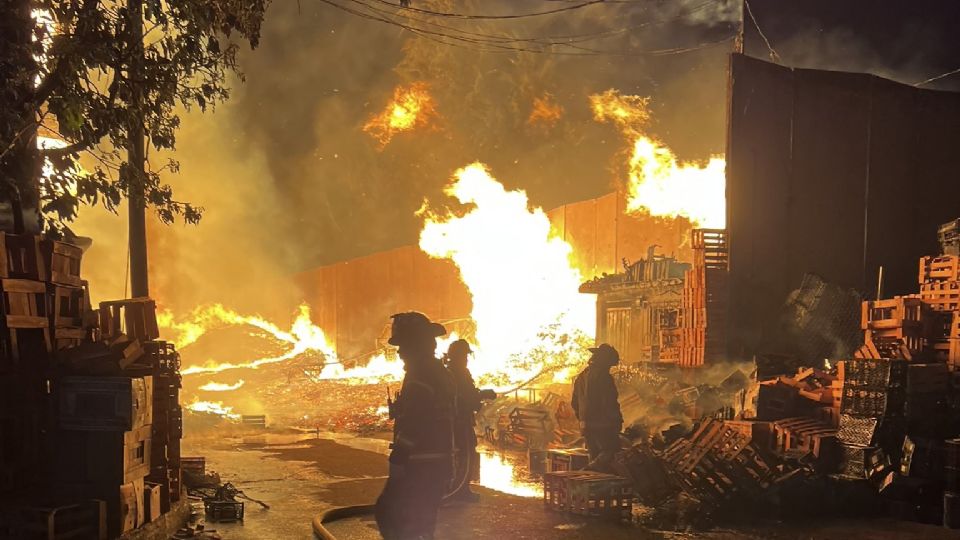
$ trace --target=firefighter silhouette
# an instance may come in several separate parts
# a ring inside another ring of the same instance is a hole
[[[453,470],[453,428],[455,397],[455,387],[450,375],[435,356],[436,338],[446,334],[443,326],[429,320],[423,313],[407,312],[394,315],[389,343],[398,347],[398,353],[404,364],[405,374],[399,394],[391,406],[390,416],[395,420],[393,443],[391,447],[389,477],[376,503],[375,517],[384,540],[424,540],[433,538],[438,509],[451,481]]]
[[[602,344],[590,350],[592,354],[588,366],[575,378],[572,402],[572,407],[580,423],[582,434],[585,440],[590,459],[587,469],[607,472],[611,471],[614,457],[620,448],[619,434],[623,423],[623,419],[618,401],[618,393],[610,369],[620,363],[619,355],[615,348],[608,344]]]
[[[444,358],[445,364],[453,379],[456,389],[456,409],[454,419],[454,439],[456,450],[456,459],[455,490],[452,494],[453,498],[469,502],[479,501],[479,495],[470,490],[470,482],[479,480],[479,455],[476,450],[478,443],[475,430],[475,413],[479,411],[484,399],[495,399],[496,395],[490,390],[478,390],[468,367],[468,360],[472,351],[468,342],[462,339],[452,342]]]

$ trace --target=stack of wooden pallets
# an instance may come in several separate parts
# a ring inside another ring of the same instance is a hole
[[[925,349],[927,330],[932,321],[928,308],[919,297],[906,296],[889,299],[863,302],[862,306],[861,327],[864,332],[865,347],[870,351],[870,357],[899,358],[910,360],[921,355]]]
[[[924,257],[920,259],[920,298],[925,306],[936,313],[937,320],[932,327],[933,331],[928,344],[928,351],[937,360],[946,362],[955,370],[960,367],[960,255],[942,255],[938,257]]]
[[[694,255],[694,267],[686,272],[680,313],[679,344],[677,354],[680,367],[697,367],[722,358],[726,345],[727,282],[729,262],[725,230],[707,229],[696,229],[691,232]]]
[[[173,346],[159,340],[155,303],[149,297],[101,303],[99,311],[92,308],[87,284],[80,276],[82,249],[72,244],[31,235],[0,233],[0,442],[0,496],[14,498],[26,493],[58,493],[66,502],[93,499],[105,501],[105,534],[114,537],[147,521],[146,500],[162,491],[164,512],[180,497],[179,442],[182,435],[182,414],[178,403],[180,382],[179,359]],[[69,534],[70,519],[57,523],[57,534]],[[24,499],[22,503],[46,509],[46,502]],[[0,509],[0,522],[16,508]],[[149,516],[159,515],[155,504]]]

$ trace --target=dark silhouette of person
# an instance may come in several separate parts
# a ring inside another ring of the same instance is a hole
[[[438,509],[450,485],[453,471],[453,421],[455,401],[455,388],[451,376],[435,356],[436,338],[446,334],[443,326],[429,320],[423,313],[407,312],[394,315],[390,343],[398,348],[398,353],[404,364],[405,374],[399,394],[391,406],[390,414],[394,421],[394,436],[391,448],[389,477],[376,503],[375,518],[384,540],[427,540],[433,538]]]
[[[468,359],[472,351],[467,341],[460,339],[451,343],[444,358],[446,366],[454,381],[456,388],[456,412],[454,422],[454,441],[457,452],[455,482],[459,482],[459,488],[452,494],[453,498],[470,502],[479,501],[479,495],[470,489],[470,480],[478,480],[479,464],[479,455],[476,450],[478,442],[475,431],[475,414],[482,407],[483,394],[476,386],[468,367]]]
[[[610,369],[619,363],[619,353],[610,345],[605,343],[590,349],[592,354],[588,365],[575,379],[571,405],[580,423],[582,434],[585,440],[590,459],[587,469],[605,472],[611,472],[614,457],[620,448],[619,434],[622,428],[623,420],[618,401],[618,393]]]

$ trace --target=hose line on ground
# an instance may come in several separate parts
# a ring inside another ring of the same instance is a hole
[[[330,508],[322,513],[313,520],[312,525],[315,537],[321,540],[338,540],[335,536],[326,529],[325,525],[335,521],[373,514],[375,507],[374,503],[365,505],[356,505]],[[459,479],[455,479],[455,487],[441,498],[444,502],[448,500],[464,486],[469,480],[469,476],[475,454],[471,453],[467,459],[466,466],[462,468],[463,472]]]

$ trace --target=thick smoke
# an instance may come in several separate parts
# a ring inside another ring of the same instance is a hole
[[[153,294],[178,313],[211,300],[263,312],[267,300],[291,312],[294,293],[281,285],[292,272],[415,242],[422,222],[414,214],[425,198],[441,200],[441,190],[454,170],[476,160],[487,163],[509,188],[526,188],[532,204],[547,208],[608,193],[625,166],[625,144],[614,128],[593,121],[587,96],[610,88],[652,97],[654,120],[650,129],[686,159],[699,159],[723,151],[726,60],[738,23],[737,2],[707,1],[602,4],[555,15],[457,26],[471,31],[527,37],[607,33],[606,37],[581,44],[610,54],[579,56],[521,52],[478,52],[475,47],[443,45],[401,29],[345,13],[322,2],[276,2],[267,14],[261,47],[241,58],[247,81],[235,84],[233,99],[213,114],[186,114],[177,146],[181,172],[168,178],[180,197],[208,209],[199,227],[151,228]],[[421,81],[430,86],[437,107],[436,129],[400,133],[383,149],[361,127],[388,103],[396,86]],[[86,266],[98,297],[122,296],[125,250],[125,220],[88,211],[76,228],[96,239]],[[558,4],[500,1],[435,3],[417,2],[416,6],[462,12],[519,13],[554,7]],[[529,123],[536,101],[546,96],[564,112],[554,123]],[[647,53],[678,48],[671,54]]]

